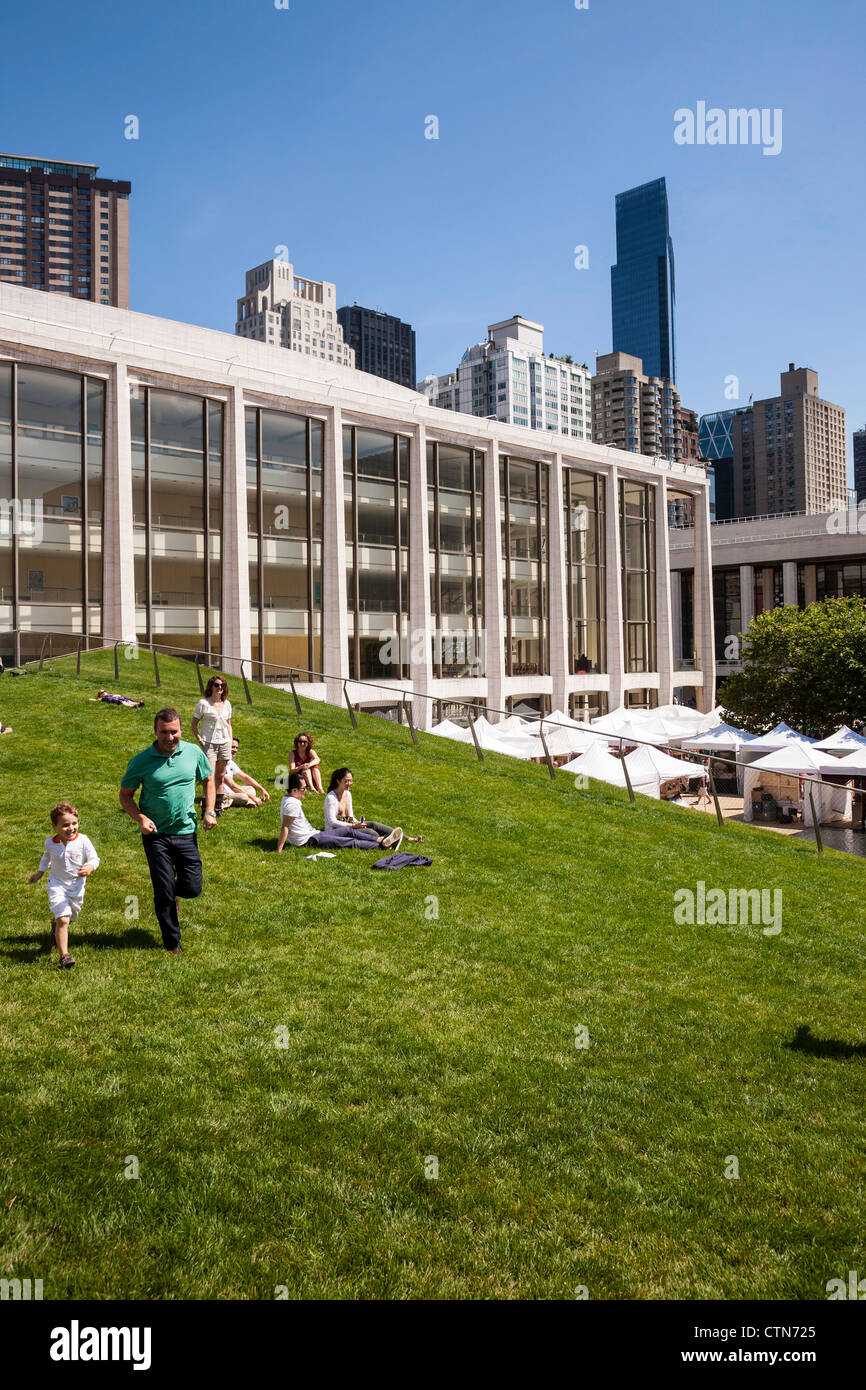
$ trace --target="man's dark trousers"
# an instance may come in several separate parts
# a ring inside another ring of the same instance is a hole
[[[176,903],[176,897],[191,898],[199,896],[202,890],[202,867],[195,833],[183,834],[166,834],[155,833],[141,836],[148,863],[154,892],[154,905],[165,949],[173,949],[180,946],[180,931]]]

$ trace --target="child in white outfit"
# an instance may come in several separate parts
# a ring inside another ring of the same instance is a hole
[[[78,917],[83,903],[87,877],[99,866],[100,860],[90,839],[78,831],[78,811],[70,802],[60,802],[52,808],[50,815],[55,834],[46,838],[38,870],[30,876],[29,883],[37,883],[46,871],[50,870],[47,887],[52,920],[52,941],[56,943],[60,951],[60,968],[71,968],[76,963],[68,950],[68,929],[70,921]]]

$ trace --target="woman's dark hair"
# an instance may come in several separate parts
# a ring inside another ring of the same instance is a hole
[[[335,770],[331,775],[328,792],[335,791],[337,786],[344,778],[347,774],[351,773],[351,769],[347,767],[342,767]]]
[[[293,745],[293,752],[297,754],[298,750],[299,740],[303,738],[307,739],[307,751],[308,755],[312,751],[314,746],[312,737],[308,732],[302,731],[296,735]]]
[[[210,700],[214,688],[216,683],[219,682],[223,685],[222,698],[227,701],[229,692],[227,680],[220,676],[212,676],[209,680],[205,689],[205,698]]]

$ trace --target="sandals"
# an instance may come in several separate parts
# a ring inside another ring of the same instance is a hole
[[[75,961],[71,954],[68,953],[61,956],[59,964],[59,969],[66,969],[71,968],[75,965]]]

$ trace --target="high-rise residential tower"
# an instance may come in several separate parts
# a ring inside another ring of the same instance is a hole
[[[669,228],[668,203],[664,177],[616,195],[616,236],[617,262],[611,269],[612,317],[612,349],[642,358],[645,375],[670,381],[676,381],[674,309],[675,304],[674,257]]]
[[[246,272],[244,297],[237,300],[236,335],[351,367],[355,366],[355,352],[344,343],[342,326],[337,320],[335,284],[328,282],[317,282],[297,276],[291,262],[273,259]]]
[[[854,479],[854,485],[858,503],[866,499],[866,425],[853,433]]]
[[[641,360],[624,352],[613,352],[596,357],[596,374],[592,381],[592,405],[593,439],[597,442],[637,453],[679,460],[683,455],[680,395],[671,381],[651,376],[644,371]]]
[[[355,365],[357,369],[414,389],[416,380],[415,332],[409,324],[392,315],[355,304],[337,309],[337,318],[342,327],[345,343],[355,351]]]
[[[734,518],[733,465],[734,448],[732,434],[733,419],[738,412],[735,408],[702,415],[699,419],[699,454],[711,464],[714,481],[712,501],[714,505],[713,520],[724,521]]]
[[[99,178],[96,165],[0,154],[0,282],[63,294],[121,308],[129,308],[129,182]]]
[[[844,408],[819,398],[817,372],[809,368],[796,368],[791,362],[787,371],[780,374],[780,396],[755,402],[752,408],[737,412],[732,425],[734,516],[743,518],[790,512],[820,513],[830,510],[834,502],[847,506],[846,424]]]
[[[587,366],[573,363],[570,358],[545,356],[543,349],[543,325],[517,316],[488,327],[488,339],[468,348],[454,372],[429,376],[418,384],[418,390],[439,407],[587,440],[592,437],[591,378]]]

